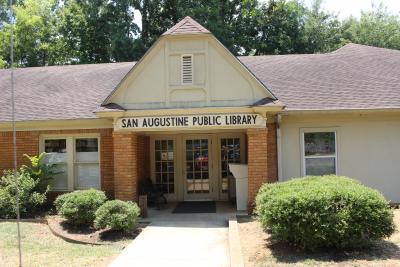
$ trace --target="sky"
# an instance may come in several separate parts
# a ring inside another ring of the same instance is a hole
[[[386,6],[390,12],[396,13],[400,13],[400,0],[340,0],[323,0],[322,8],[326,10],[335,13],[341,19],[347,18],[351,15],[356,17],[360,17],[361,10],[368,11],[372,9],[372,4],[378,5],[382,2]],[[135,11],[135,21],[141,29],[141,16],[139,11]],[[306,4],[310,5],[313,0],[303,0]],[[259,0],[262,2],[269,0]]]
[[[400,13],[400,0],[384,0],[380,1],[362,0],[324,0],[322,6],[326,10],[327,10],[336,14],[342,19],[352,15],[356,17],[359,17],[361,13],[361,10],[367,11],[372,9],[372,3],[378,5],[382,2],[386,6],[390,12],[396,13]],[[304,0],[305,4],[310,4],[313,0]]]

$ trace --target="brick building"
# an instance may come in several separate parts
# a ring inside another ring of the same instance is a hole
[[[381,191],[391,202],[400,202],[400,167],[398,163],[400,146],[400,51],[350,44],[329,54],[235,57],[206,29],[188,16],[162,35],[139,62],[29,68],[15,70],[15,76],[18,164],[25,164],[23,154],[32,155],[47,152],[46,161],[57,164],[62,171],[52,182],[53,191],[62,192],[88,188],[96,188],[106,191],[109,196],[125,200],[137,200],[141,181],[149,178],[163,190],[171,201],[210,200],[224,201],[228,199],[230,186],[228,163],[248,163],[248,204],[252,204],[261,183],[281,181],[305,175],[337,174],[353,177]],[[12,141],[10,99],[10,70],[1,70],[0,76],[0,170],[12,168]]]

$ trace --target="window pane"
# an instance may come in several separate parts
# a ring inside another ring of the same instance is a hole
[[[304,133],[304,143],[305,155],[307,156],[330,155],[334,155],[335,153],[335,133],[333,132],[318,132],[314,133]]]
[[[68,188],[68,175],[67,164],[57,164],[55,168],[56,175],[53,176],[53,179],[50,180],[50,184],[51,190],[55,190],[53,191],[60,190],[67,190]]]
[[[50,185],[52,190],[68,190],[68,169],[67,158],[66,139],[53,139],[51,140],[45,140],[45,150],[46,154],[43,160],[43,164],[55,164],[55,170],[56,174],[50,181]]]
[[[56,139],[52,140],[45,140],[45,152],[48,153],[66,153],[66,139]]]
[[[168,193],[170,194],[174,193],[174,145],[173,140],[155,140],[155,177],[155,183],[157,187],[161,189],[164,193]]]
[[[98,162],[99,160],[98,155],[99,157],[98,150],[98,139],[96,138],[85,138],[83,139],[76,139],[76,161],[79,162]]]
[[[240,163],[240,157],[241,159],[240,150],[240,138],[224,138],[222,139],[221,140],[221,145],[220,149],[221,155],[221,187],[222,193],[227,193],[228,189],[228,177],[233,175],[229,172],[228,164],[231,163]]]
[[[76,167],[76,186],[74,186],[78,189],[99,188],[100,188],[100,177],[99,164],[77,164]]]
[[[322,175],[335,174],[336,172],[335,163],[336,165],[335,158],[333,157],[331,158],[307,158],[305,159],[306,167],[306,175]]]

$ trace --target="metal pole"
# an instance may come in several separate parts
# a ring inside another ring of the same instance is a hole
[[[13,142],[13,151],[14,173],[14,177],[16,180],[16,188],[17,186],[16,195],[16,202],[17,224],[18,241],[19,259],[19,266],[22,267],[22,254],[21,245],[20,222],[20,218],[19,195],[19,183],[20,185],[19,177],[17,171],[17,167],[16,134],[15,108],[14,82],[14,50],[13,52],[14,44],[14,24],[15,26],[12,7],[14,1],[9,0],[10,11],[11,21],[10,46],[11,78],[11,93],[12,115],[12,120]]]

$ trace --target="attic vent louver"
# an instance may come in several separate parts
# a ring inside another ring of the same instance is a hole
[[[193,82],[193,55],[182,55],[182,60],[181,64],[182,70],[182,84],[192,84]]]

